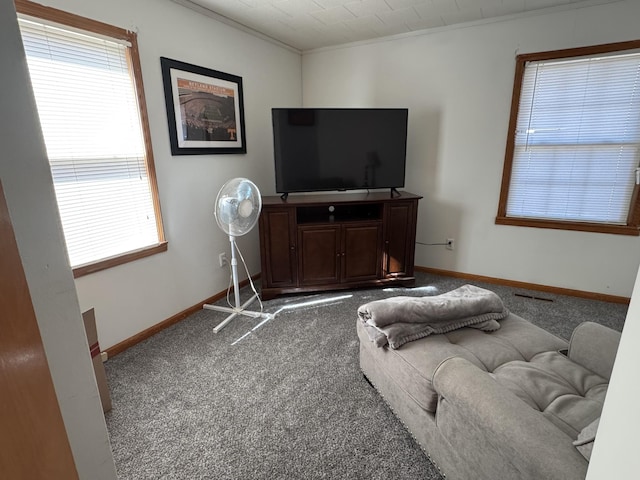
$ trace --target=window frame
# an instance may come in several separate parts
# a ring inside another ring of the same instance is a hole
[[[640,236],[640,186],[636,183],[630,202],[630,206],[626,225],[556,220],[536,219],[507,216],[507,204],[512,173],[516,134],[516,130],[522,85],[527,62],[561,59],[565,58],[591,56],[640,49],[640,40],[630,41],[567,49],[517,55],[516,60],[514,81],[503,172],[497,215],[494,223],[501,225],[556,229],[636,236]]]
[[[62,25],[119,40],[127,41],[131,45],[127,50],[127,57],[137,100],[145,151],[145,162],[150,190],[155,214],[158,237],[158,243],[81,265],[72,268],[74,278],[76,278],[130,262],[166,251],[169,243],[165,240],[157,182],[145,96],[144,92],[136,33],[114,26],[25,0],[15,0],[16,13],[57,23]]]

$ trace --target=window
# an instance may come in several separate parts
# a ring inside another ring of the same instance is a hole
[[[149,132],[146,115],[135,34],[121,29],[22,0],[16,0],[21,32],[54,184],[70,261],[76,277],[166,250],[161,220]]]
[[[496,223],[503,224],[639,235],[640,213],[637,180],[640,157],[640,41],[518,56],[501,196]]]

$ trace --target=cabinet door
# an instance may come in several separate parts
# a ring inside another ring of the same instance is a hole
[[[264,286],[269,288],[297,286],[297,272],[295,214],[295,208],[269,208],[263,209],[260,219],[261,253],[263,278]]]
[[[370,280],[380,278],[382,267],[382,227],[380,222],[373,223],[346,225],[343,226],[343,242],[341,255],[342,271],[342,281],[347,282],[363,280]]]
[[[340,226],[324,226],[303,226],[298,228],[299,270],[299,282],[300,286],[310,285],[334,284],[340,282],[339,268],[341,255],[340,246]]]
[[[385,237],[384,262],[384,276],[412,276],[414,265],[415,234],[417,210],[416,206],[417,202],[396,202],[385,205]]]

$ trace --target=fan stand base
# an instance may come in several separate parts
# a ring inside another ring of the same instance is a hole
[[[238,277],[236,251],[237,248],[234,235],[229,235],[229,239],[231,248],[231,267],[234,291],[235,303],[235,307],[229,307],[206,304],[203,305],[203,309],[231,313],[228,317],[213,329],[216,334],[232,320],[239,315],[248,316],[254,318],[272,318],[272,315],[259,312],[248,311],[244,309],[259,297],[254,288],[254,294],[240,306],[240,298]]]
[[[205,309],[230,313],[230,315],[213,329],[216,334],[238,315],[248,316],[254,318],[260,318],[266,315],[262,313],[245,310],[245,308],[256,300],[257,296],[255,294],[239,307],[234,308],[214,305],[204,304],[203,307]]]

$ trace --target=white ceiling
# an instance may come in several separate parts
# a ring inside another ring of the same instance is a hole
[[[471,22],[487,21],[501,17],[539,12],[544,9],[573,8],[619,0],[311,0],[172,0],[175,2],[243,29],[277,41],[295,50],[301,51],[413,32]]]

